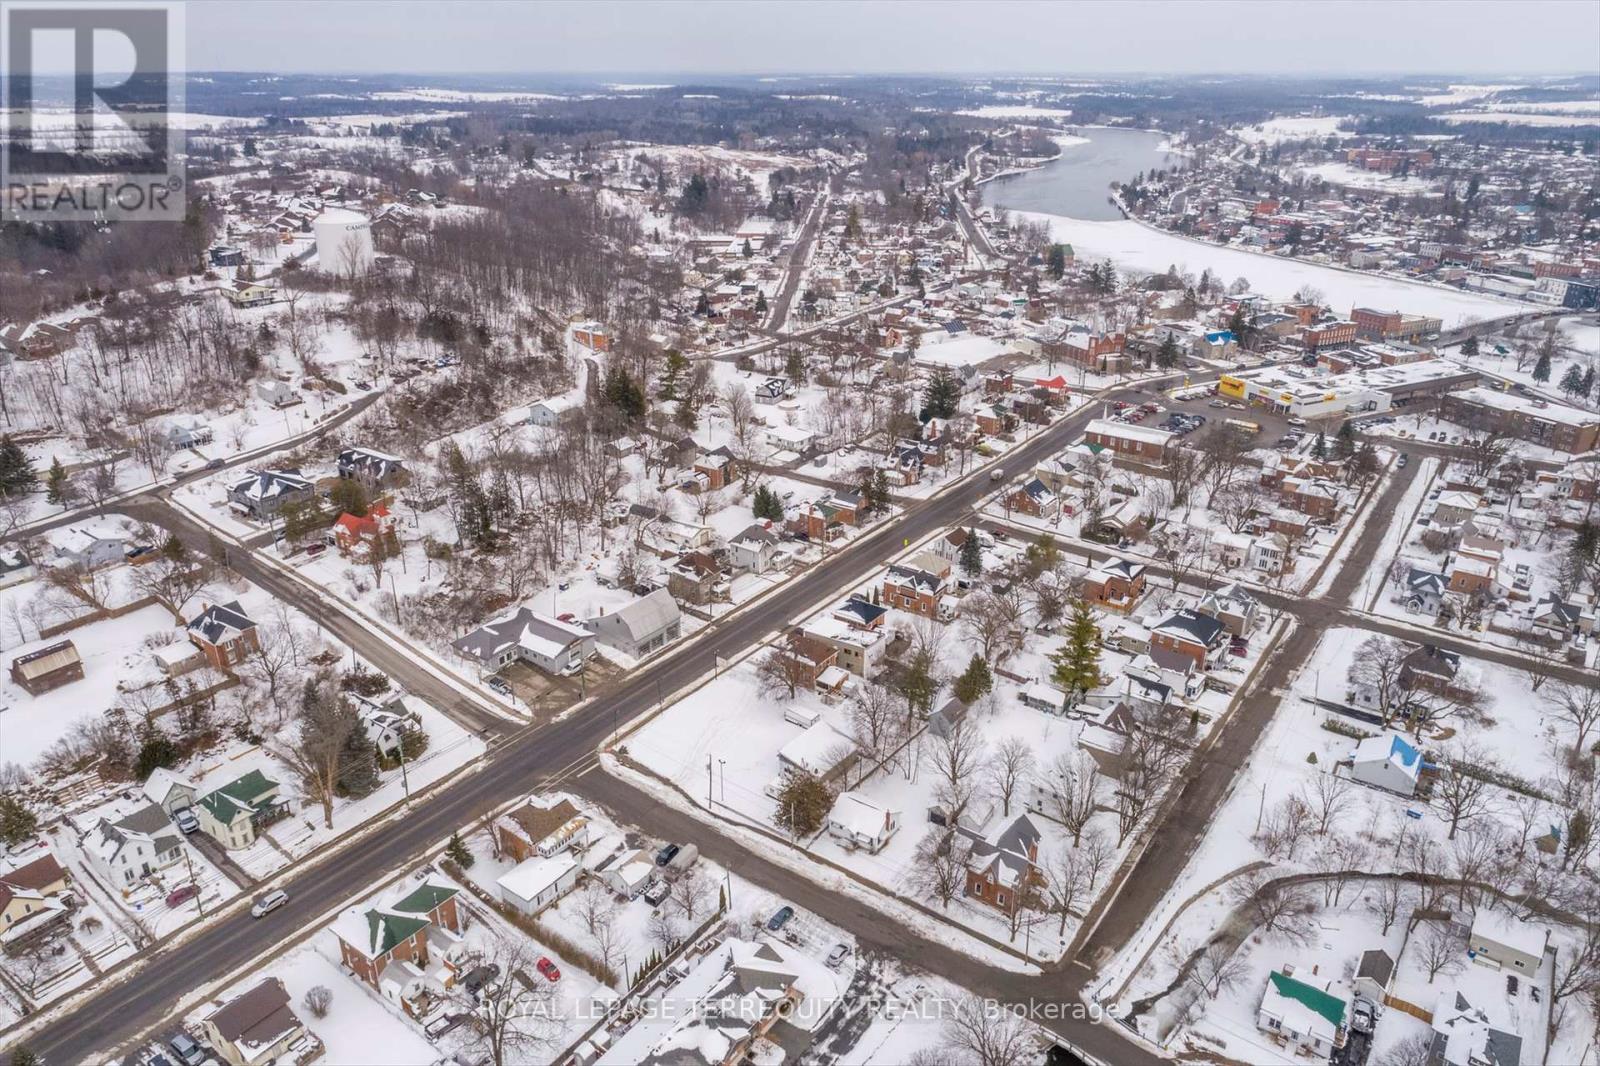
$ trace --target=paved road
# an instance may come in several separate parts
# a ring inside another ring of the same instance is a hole
[[[404,865],[489,809],[535,790],[553,776],[592,764],[596,748],[618,721],[627,721],[657,706],[661,699],[696,680],[708,666],[707,647],[724,657],[754,645],[798,617],[827,592],[843,593],[866,577],[901,547],[963,520],[993,485],[980,474],[930,500],[920,501],[746,609],[718,621],[668,655],[628,675],[581,712],[555,722],[493,735],[490,752],[477,770],[416,800],[407,816],[368,832],[361,844],[292,870],[280,883],[294,903],[258,922],[239,912],[220,918],[183,943],[157,947],[133,980],[113,978],[77,1010],[45,1027],[29,1046],[55,1063],[80,1061],[157,1026],[170,1014],[181,992],[226,975],[243,960],[265,956],[295,932],[295,922],[337,907],[363,886]],[[359,625],[329,612],[301,586],[257,562],[234,558],[233,567],[317,618],[406,688],[454,707],[461,697],[400,651],[387,650]],[[1002,460],[1014,470],[1028,469],[1078,436],[1097,408],[1091,407],[1066,418],[1010,451]],[[139,515],[156,524],[170,522],[183,536],[209,539],[192,522],[162,503],[140,504]],[[856,907],[842,924],[881,939],[885,932],[867,925],[866,908]],[[1070,1023],[1074,1040],[1095,1041],[1112,1031],[1087,1022]],[[975,964],[953,961],[944,971],[966,981]],[[1134,1045],[1119,1040],[1120,1050],[1109,1060],[1122,1062],[1137,1054]],[[968,981],[977,991],[991,991],[985,980]],[[836,919],[837,900],[823,912]],[[645,809],[666,812],[649,800]]]
[[[820,192],[791,250],[784,283],[772,307],[768,323],[764,326],[767,331],[777,333],[782,331],[801,282],[810,253],[811,247],[820,228],[821,221],[825,214],[828,197],[825,192]]]

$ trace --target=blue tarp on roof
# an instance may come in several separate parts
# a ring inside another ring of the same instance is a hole
[[[1393,736],[1391,747],[1391,758],[1400,760],[1401,764],[1408,768],[1415,765],[1420,756],[1419,751],[1398,736]]]

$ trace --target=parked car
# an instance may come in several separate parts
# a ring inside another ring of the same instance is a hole
[[[223,468],[226,464],[224,459],[219,458],[215,458],[205,462],[203,470],[214,470]]]
[[[1363,997],[1355,997],[1352,1013],[1352,1027],[1360,1032],[1369,1033],[1373,1030],[1375,1019],[1375,1007],[1371,1001]]]
[[[1514,573],[1514,588],[1521,590],[1527,590],[1531,588],[1532,575],[1529,566],[1523,562],[1516,565]]]
[[[1285,419],[1287,425],[1295,427],[1301,427],[1306,425],[1306,421],[1303,417],[1295,416],[1290,416]]]
[[[773,914],[767,924],[768,930],[776,932],[792,919],[795,912],[793,906],[785,905]]]
[[[173,820],[184,834],[192,834],[200,829],[200,825],[192,809],[188,807],[179,807],[173,813]]]
[[[834,946],[827,957],[826,964],[831,968],[838,968],[845,960],[849,954],[849,949],[847,945],[841,943]]]
[[[180,1061],[188,1066],[198,1066],[206,1057],[206,1052],[200,1045],[187,1034],[180,1032],[169,1039],[168,1044]]]
[[[666,866],[677,854],[681,850],[679,845],[669,843],[661,848],[656,855],[655,862],[658,867]]]
[[[548,957],[540,956],[535,963],[536,969],[545,979],[553,983],[560,981],[561,975],[560,970]]]
[[[473,968],[462,980],[462,987],[467,993],[475,998],[486,988],[493,984],[500,974],[500,967],[494,963],[486,963]]]
[[[252,917],[258,919],[287,904],[289,897],[285,890],[278,889],[270,892],[256,900],[253,904],[250,911]]]
[[[492,690],[500,694],[509,697],[514,695],[513,691],[508,682],[497,676],[489,678],[486,682],[486,686]]]
[[[1409,462],[1409,453],[1400,453],[1397,462],[1397,467],[1402,469],[1408,466]]]
[[[194,898],[200,893],[197,884],[189,883],[175,888],[167,895],[166,902],[169,907],[177,907]]]

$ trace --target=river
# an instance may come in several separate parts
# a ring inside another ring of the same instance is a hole
[[[1125,218],[1108,199],[1110,182],[1131,180],[1138,172],[1181,165],[1183,156],[1158,149],[1168,135],[1151,131],[1089,127],[1080,132],[1088,141],[1066,145],[1059,158],[1031,171],[992,180],[981,187],[985,205],[1000,205],[1022,217],[1047,222],[1053,239],[1071,245],[1079,262],[1107,259],[1129,274],[1161,273],[1170,267],[1195,275],[1208,268],[1229,284],[1243,278],[1248,289],[1285,302],[1306,286],[1321,292],[1325,303],[1342,315],[1358,305],[1440,317],[1446,329],[1477,319],[1492,319],[1528,310],[1531,305],[1433,284],[1428,284],[1193,240]]]
[[[1114,181],[1127,182],[1139,173],[1157,169],[1170,169],[1183,163],[1183,155],[1161,150],[1169,135],[1157,132],[1114,128],[1088,128],[1080,134],[1088,140],[1065,145],[1059,158],[1037,169],[992,180],[982,187],[985,205],[1002,205],[1008,210],[1046,213],[1093,221],[1115,220],[1123,216],[1109,200],[1109,185]]]

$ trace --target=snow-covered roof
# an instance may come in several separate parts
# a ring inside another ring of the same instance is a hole
[[[827,820],[856,836],[874,838],[888,827],[896,812],[875,803],[858,792],[850,791],[839,794]]]
[[[1486,940],[1534,958],[1542,957],[1550,935],[1548,927],[1518,920],[1508,913],[1482,908],[1477,911],[1471,928],[1470,943],[1475,946]]]
[[[497,879],[497,883],[502,889],[523,900],[534,900],[576,870],[578,863],[569,852],[563,851],[547,858],[535,857],[525,860]]]
[[[778,753],[780,763],[819,777],[825,776],[856,751],[852,740],[825,721],[819,721],[806,729],[783,746]]]
[[[1176,433],[1155,427],[1104,419],[1094,419],[1085,428],[1085,434],[1099,434],[1104,436],[1160,445],[1164,446],[1176,438]]]
[[[1357,764],[1389,763],[1414,780],[1420,772],[1422,760],[1420,752],[1397,734],[1383,734],[1361,740],[1353,756]]]

